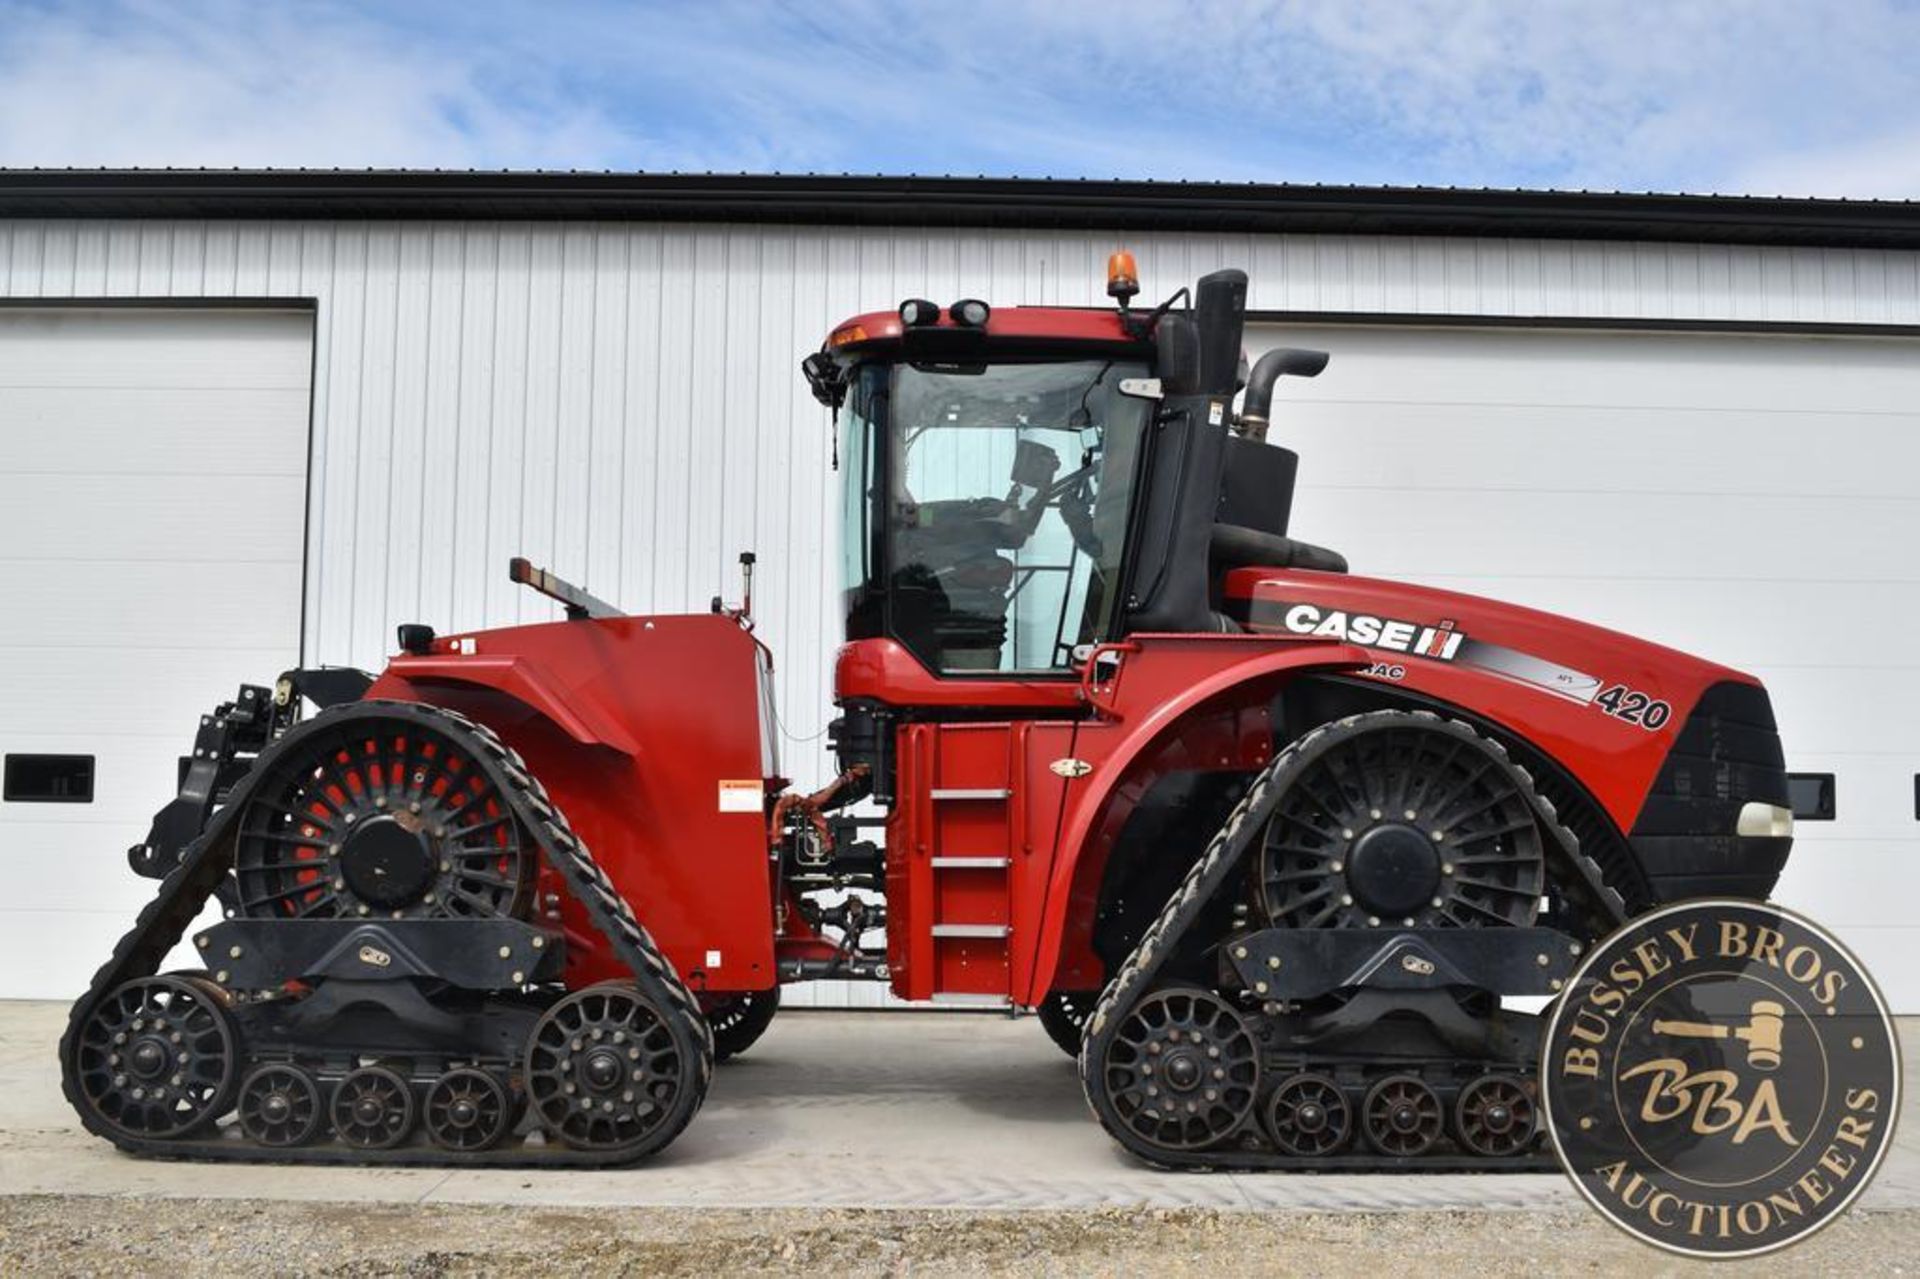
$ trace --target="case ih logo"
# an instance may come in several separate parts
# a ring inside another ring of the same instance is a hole
[[[1787,1246],[1831,1220],[1863,1191],[1889,1146],[1901,1093],[1893,1028],[1877,990],[1854,958],[1817,925],[1776,907],[1755,902],[1700,901],[1662,909],[1632,922],[1594,950],[1551,1015],[1540,1076],[1544,1116],[1561,1159],[1583,1195],[1610,1220],[1646,1242],[1694,1257],[1750,1256]]]
[[[1341,640],[1365,647],[1451,662],[1466,636],[1450,620],[1431,625],[1381,617],[1367,613],[1325,608],[1311,603],[1263,603],[1259,610],[1267,620],[1277,619],[1280,628],[1291,633]]]

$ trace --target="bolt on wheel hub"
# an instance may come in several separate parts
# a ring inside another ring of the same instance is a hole
[[[138,1041],[126,1058],[133,1073],[144,1079],[153,1079],[164,1073],[168,1063],[168,1054],[166,1045],[156,1037],[145,1037]]]
[[[1434,841],[1408,825],[1396,822],[1379,825],[1365,831],[1354,842],[1347,858],[1346,877],[1356,901],[1371,912],[1385,916],[1407,916],[1428,906],[1441,882],[1441,860]]]
[[[355,894],[373,905],[389,909],[417,903],[436,875],[436,857],[423,829],[410,829],[394,816],[371,818],[357,825],[343,845],[339,860],[340,874]]]

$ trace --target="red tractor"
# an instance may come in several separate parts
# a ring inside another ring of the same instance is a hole
[[[562,1166],[629,1164],[670,1144],[703,1102],[713,1062],[749,1046],[774,1015],[782,982],[877,979],[905,999],[1033,1010],[1078,1062],[1091,1109],[1124,1148],[1157,1165],[1259,1168],[1536,1167],[1538,1015],[1594,941],[1653,903],[1696,894],[1767,895],[1791,844],[1786,775],[1767,695],[1752,677],[1623,635],[1484,599],[1348,575],[1341,556],[1289,536],[1296,455],[1264,438],[1277,378],[1318,374],[1327,356],[1293,349],[1242,360],[1245,275],[1221,270],[1151,311],[1134,310],[1131,259],[1116,254],[1108,310],[905,304],[842,323],[802,365],[813,394],[837,414],[846,641],[835,669],[837,780],[810,795],[789,791],[776,754],[771,653],[754,637],[749,608],[637,618],[518,560],[513,577],[565,604],[566,621],[447,636],[410,624],[385,671],[296,670],[205,717],[181,787],[130,860],[161,887],[74,1009],[61,1049],[65,1091],[88,1128],[132,1153],[217,1159]],[[212,898],[226,919],[191,936],[204,968],[156,975]]]

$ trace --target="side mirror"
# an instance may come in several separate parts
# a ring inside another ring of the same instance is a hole
[[[1172,396],[1192,394],[1197,391],[1200,372],[1200,346],[1198,330],[1191,319],[1181,315],[1168,314],[1162,317],[1154,328],[1155,370],[1165,395]]]

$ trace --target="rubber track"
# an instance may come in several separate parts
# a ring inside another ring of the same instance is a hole
[[[60,1047],[63,1092],[89,1131],[131,1154],[153,1157],[297,1164],[416,1165],[518,1167],[614,1167],[639,1162],[672,1142],[701,1107],[711,1078],[713,1054],[711,1031],[698,1003],[518,755],[489,729],[454,711],[416,703],[376,701],[333,706],[292,729],[263,751],[203,832],[190,846],[72,1009]],[[615,956],[632,974],[635,985],[670,1022],[676,1038],[696,1059],[691,1098],[640,1146],[605,1152],[573,1149],[550,1137],[544,1145],[509,1145],[486,1151],[452,1153],[422,1142],[390,1150],[365,1150],[336,1143],[309,1147],[260,1147],[248,1141],[209,1137],[158,1140],[133,1137],[99,1121],[81,1095],[72,1070],[76,1037],[103,997],[127,981],[154,975],[231,869],[237,820],[256,786],[278,759],[310,738],[356,717],[418,722],[448,737],[468,752],[487,773]]]
[[[1114,1139],[1141,1161],[1159,1167],[1190,1170],[1235,1169],[1355,1171],[1532,1171],[1556,1166],[1551,1157],[1537,1152],[1501,1158],[1478,1158],[1447,1153],[1409,1158],[1352,1153],[1316,1158],[1247,1151],[1236,1144],[1249,1123],[1257,1123],[1258,1101],[1246,1120],[1214,1146],[1200,1151],[1175,1151],[1142,1142],[1112,1109],[1101,1066],[1127,1011],[1148,992],[1179,938],[1197,921],[1205,906],[1226,884],[1272,816],[1296,775],[1312,762],[1308,756],[1314,745],[1333,733],[1412,719],[1447,725],[1469,734],[1502,762],[1548,832],[1550,853],[1557,852],[1564,874],[1553,883],[1583,916],[1591,938],[1603,937],[1627,919],[1624,901],[1606,884],[1598,866],[1580,850],[1577,838],[1561,823],[1551,803],[1537,793],[1528,772],[1512,760],[1503,746],[1460,720],[1446,720],[1432,712],[1388,710],[1357,714],[1316,727],[1287,745],[1254,780],[1102,994],[1089,1019],[1078,1057],[1083,1089],[1096,1118]]]

